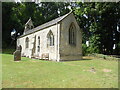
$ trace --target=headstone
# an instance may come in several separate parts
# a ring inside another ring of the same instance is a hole
[[[21,47],[19,45],[16,50],[13,54],[14,54],[14,61],[20,61],[21,59]]]
[[[22,47],[21,44],[18,48],[19,51],[20,49],[20,53],[22,51]]]

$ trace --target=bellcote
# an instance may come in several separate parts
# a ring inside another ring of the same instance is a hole
[[[28,31],[34,28],[33,21],[32,23],[31,16],[25,25],[24,32],[24,34]]]

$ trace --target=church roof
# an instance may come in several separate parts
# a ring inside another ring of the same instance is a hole
[[[27,35],[40,30],[55,24],[61,21],[70,14],[73,12],[71,10],[70,12],[62,16],[55,19],[53,19],[53,20],[43,24],[32,29],[27,31],[28,32],[24,32],[26,33],[20,36],[21,37]]]

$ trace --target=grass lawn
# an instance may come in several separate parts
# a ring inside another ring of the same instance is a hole
[[[45,61],[33,59],[22,57],[22,61],[18,62],[14,62],[13,59],[13,55],[7,54],[2,54],[2,71],[3,69],[2,78],[2,87],[5,88],[118,88],[118,62],[116,61],[108,61],[92,57],[84,57],[84,60],[76,61],[59,62]],[[91,68],[93,68],[95,69],[93,72]]]

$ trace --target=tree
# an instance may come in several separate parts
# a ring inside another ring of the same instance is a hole
[[[35,27],[47,22],[56,18],[69,12],[70,11],[67,7],[69,6],[69,3],[65,3],[49,2],[51,3],[45,2],[38,3],[24,2],[19,3],[11,2],[4,2],[3,5],[2,10],[3,8],[2,18],[3,16],[3,40],[2,44],[3,48],[4,48],[8,47],[12,39],[11,38],[10,34],[14,27],[17,33],[19,32],[21,36],[21,34],[22,34],[24,30],[24,26],[28,19],[31,17],[34,25]],[[16,42],[15,44],[16,40],[12,46],[16,47],[15,46]]]
[[[120,12],[120,2],[115,3],[105,2],[101,3],[97,2],[84,3],[80,2],[62,3],[64,2],[46,2],[34,3],[26,2],[18,3],[4,2],[3,5],[2,9],[3,13],[2,12],[3,22],[3,46],[4,48],[8,46],[12,39],[11,40],[10,34],[14,27],[16,31],[16,32],[22,34],[24,29],[24,26],[28,19],[31,17],[34,25],[35,27],[54,19],[67,13],[71,10],[69,9],[70,5],[71,7],[79,25],[83,32],[82,37],[83,35],[83,44],[85,44],[87,40],[88,41],[90,42],[90,45],[86,50],[88,49],[89,53],[94,53],[113,54],[120,54]],[[115,45],[116,46],[115,50],[113,50],[113,46]],[[14,45],[15,47],[15,42]]]
[[[86,40],[89,40],[91,43],[89,48],[91,48],[92,46],[91,53],[95,53],[97,51],[98,53],[111,54],[113,53],[113,45],[116,44],[116,46],[120,40],[119,39],[120,35],[117,31],[117,30],[116,26],[119,20],[118,21],[120,14],[119,16],[120,5],[119,5],[120,3],[110,3],[106,2],[102,3],[84,3],[78,2],[80,3],[74,3],[76,4],[74,8],[73,9],[78,21],[79,21],[79,24],[83,31],[83,42],[85,43]],[[116,54],[120,53],[120,52],[116,51]],[[116,49],[119,47],[117,45]]]

